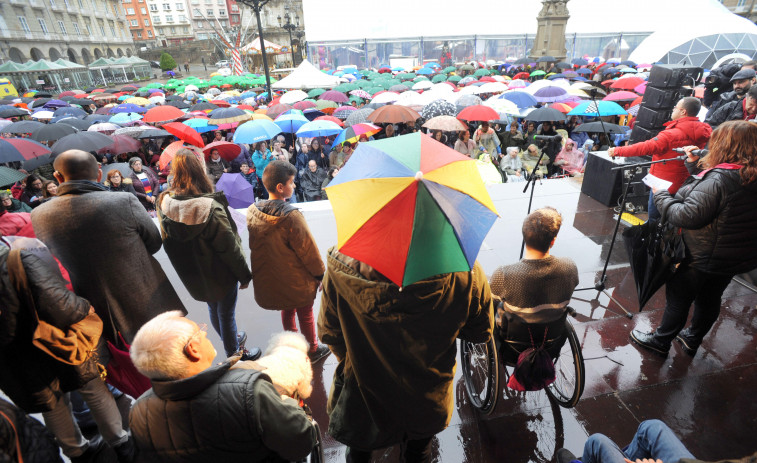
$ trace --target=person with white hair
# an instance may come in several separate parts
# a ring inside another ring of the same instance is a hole
[[[130,428],[142,462],[153,462],[264,461],[282,459],[288,461],[300,461],[310,453],[318,439],[317,430],[303,410],[294,399],[279,395],[268,376],[254,369],[250,362],[239,362],[237,356],[215,365],[216,351],[207,336],[206,325],[198,325],[177,311],[163,313],[146,323],[138,332],[133,341],[130,354],[135,367],[151,380],[152,387],[137,400],[130,413]]]

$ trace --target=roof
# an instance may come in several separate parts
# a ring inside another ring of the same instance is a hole
[[[308,60],[304,60],[293,72],[286,77],[270,86],[274,89],[300,89],[307,88],[311,89],[316,88],[331,88],[339,84],[339,78],[324,73],[315,68]]]

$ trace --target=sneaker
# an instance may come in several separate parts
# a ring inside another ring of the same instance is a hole
[[[699,346],[701,343],[694,338],[691,334],[689,329],[687,328],[679,333],[675,339],[680,345],[682,349],[687,355],[691,356],[695,356]]]
[[[240,361],[252,361],[256,360],[261,357],[262,353],[260,349],[256,347],[250,348],[252,349],[242,348],[241,351],[242,355]]]
[[[245,331],[238,331],[237,335],[237,339],[238,347],[240,350],[244,348],[247,339],[247,335]]]
[[[556,458],[556,463],[569,463],[573,461],[580,461],[574,454],[565,448],[557,449]]]
[[[308,356],[313,364],[327,357],[331,352],[328,346],[323,344],[319,344],[315,351],[308,352]]]
[[[670,344],[666,344],[660,341],[656,338],[654,333],[644,333],[638,330],[632,330],[630,334],[631,340],[640,346],[662,357],[667,357],[670,348]]]

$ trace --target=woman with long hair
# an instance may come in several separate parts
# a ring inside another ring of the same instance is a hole
[[[252,277],[243,252],[236,225],[229,212],[227,200],[223,192],[216,192],[201,160],[189,150],[183,149],[178,151],[171,164],[172,183],[170,188],[160,195],[156,204],[165,251],[192,298],[208,303],[211,324],[222,339],[226,355],[230,356],[244,348],[245,332],[237,332],[235,313],[238,290],[247,288]],[[258,348],[254,354],[243,349],[243,359],[248,361],[261,353]]]
[[[734,275],[753,270],[757,265],[757,154],[757,124],[744,121],[730,121],[721,125],[713,132],[708,145],[709,153],[699,161],[692,153],[695,146],[684,147],[688,157],[686,165],[693,174],[673,196],[666,191],[654,191],[654,201],[663,218],[671,225],[681,229],[686,249],[686,256],[671,280],[666,283],[666,306],[661,323],[653,333],[644,333],[636,329],[631,332],[631,339],[643,347],[663,356],[667,355],[673,339],[680,343],[682,350],[692,357],[719,316],[722,295]],[[694,311],[690,326],[684,329],[692,302]]]
[[[25,187],[18,199],[32,208],[34,208],[39,205],[44,193],[42,188],[43,180],[38,176],[34,174],[31,174],[26,178]]]

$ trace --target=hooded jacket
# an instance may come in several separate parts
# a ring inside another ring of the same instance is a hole
[[[407,439],[428,438],[441,431],[448,425],[454,405],[453,382],[457,353],[456,338],[478,343],[487,341],[492,334],[494,318],[491,292],[483,268],[477,262],[471,271],[440,274],[400,288],[368,265],[342,254],[331,247],[328,254],[328,269],[324,282],[318,324],[318,335],[339,359],[327,408],[329,415],[329,434],[346,445],[365,450],[387,447]]]
[[[264,309],[281,310],[308,307],[312,305],[325,270],[320,253],[301,212],[289,203],[281,200],[270,200],[257,202],[248,208],[247,219],[255,300]]]
[[[755,233],[757,225],[757,182],[742,186],[739,170],[715,168],[691,178],[681,187],[675,197],[665,191],[658,192],[654,197],[655,203],[663,217],[672,225],[683,228],[683,236],[686,247],[686,254],[691,266],[704,272],[727,275],[733,275],[757,269],[757,239]]]
[[[186,196],[165,194],[160,197],[157,209],[165,251],[183,283],[193,298],[201,301],[210,302],[222,300],[237,282],[244,286],[249,283],[252,277],[241,247],[241,239],[238,234],[236,224],[230,217],[227,200],[223,191],[195,196]]]
[[[712,128],[708,125],[699,121],[697,117],[684,117],[664,123],[665,129],[652,139],[632,145],[615,148],[613,155],[623,157],[632,157],[648,155],[652,155],[652,161],[675,158],[680,155],[672,150],[690,145],[695,145],[700,148],[704,148],[707,143],[712,132]],[[690,175],[683,161],[675,160],[667,163],[652,164],[649,173],[661,179],[672,181],[672,186],[668,189],[673,195]]]

